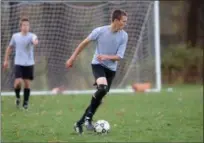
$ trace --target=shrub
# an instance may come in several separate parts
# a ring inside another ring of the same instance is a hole
[[[189,47],[186,45],[175,45],[171,46],[162,50],[162,70],[163,82],[166,83],[202,83],[203,81],[203,48],[197,47]]]

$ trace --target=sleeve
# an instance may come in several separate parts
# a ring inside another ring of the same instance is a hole
[[[9,44],[10,47],[15,47],[16,44],[14,39],[14,35],[13,34]]]
[[[96,28],[89,34],[88,39],[93,40],[97,40],[97,38],[98,38],[101,31],[101,28],[99,27],[97,28]]]
[[[123,40],[119,46],[117,53],[117,55],[121,58],[125,57],[124,56],[127,45],[128,38],[128,34],[126,33],[123,39]]]

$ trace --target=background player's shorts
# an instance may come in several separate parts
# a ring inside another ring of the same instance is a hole
[[[15,65],[15,78],[19,78],[33,80],[34,76],[34,66],[33,65],[29,66],[27,66]]]
[[[108,92],[110,88],[113,80],[115,76],[116,72],[109,69],[99,64],[92,64],[92,71],[95,78],[95,81],[94,85],[98,85],[96,84],[96,80],[100,77],[106,77],[108,85]]]

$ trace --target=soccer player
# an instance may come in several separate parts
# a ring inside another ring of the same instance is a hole
[[[32,79],[33,81],[34,71],[34,63],[35,65],[34,58],[34,47],[38,45],[38,41],[37,36],[33,33],[29,32],[29,19],[27,18],[22,18],[20,22],[20,32],[16,33],[13,34],[8,47],[7,48],[5,53],[5,57],[4,61],[3,66],[4,69],[8,68],[9,62],[9,58],[10,54],[15,47],[15,57],[14,61],[15,67],[15,76],[14,87],[16,98],[16,106],[19,107],[20,105],[20,94],[22,82],[24,82],[24,95],[23,108],[26,109],[28,108],[28,104],[30,93],[30,83]]]
[[[109,91],[110,87],[115,75],[117,68],[118,61],[124,57],[125,52],[128,39],[128,35],[123,29],[126,24],[127,20],[127,13],[122,10],[115,10],[112,14],[112,20],[111,24],[96,28],[89,34],[89,36],[80,43],[72,55],[66,62],[66,67],[68,68],[72,67],[73,63],[76,59],[80,52],[92,41],[96,41],[96,50],[91,64],[94,77],[95,77],[95,83],[97,86],[97,90],[92,97],[90,105],[87,108],[84,114],[79,121],[76,122],[74,126],[75,131],[80,134],[83,133],[83,129],[82,125],[85,124],[87,130],[93,130],[92,119],[97,109],[101,103],[102,99]]]

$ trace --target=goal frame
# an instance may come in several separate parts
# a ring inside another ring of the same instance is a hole
[[[146,92],[160,92],[162,87],[161,78],[161,63],[160,46],[160,20],[159,5],[159,1],[157,0],[155,1],[154,2],[153,10],[154,20],[154,37],[155,61],[155,74],[156,78],[155,84],[155,88],[152,88],[145,91]],[[67,90],[62,92],[59,94],[72,95],[78,95],[87,94],[91,94],[95,92],[95,90]],[[110,94],[114,93],[112,94],[118,93],[116,94],[125,93],[132,93],[135,91],[132,89],[111,89],[109,93]],[[57,94],[50,91],[31,91],[31,94],[34,95],[52,95]],[[13,96],[14,94],[14,92],[1,92],[1,96]]]

